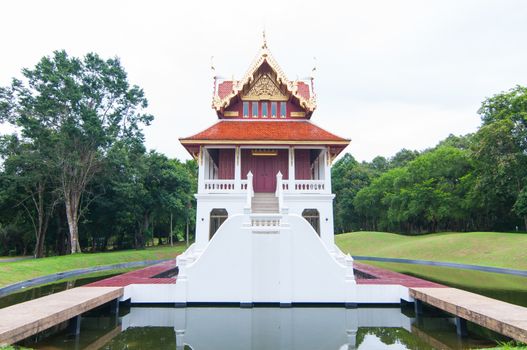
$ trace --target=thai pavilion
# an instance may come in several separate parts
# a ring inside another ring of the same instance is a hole
[[[197,197],[196,241],[177,260],[177,283],[168,285],[150,284],[135,285],[124,294],[135,302],[172,302],[178,305],[209,303],[231,303],[250,306],[256,303],[270,303],[285,306],[301,303],[339,303],[349,305],[360,303],[399,303],[401,298],[408,298],[407,290],[398,285],[357,284],[354,277],[353,258],[341,252],[334,242],[333,213],[333,195],[331,191],[331,165],[333,160],[351,142],[315,125],[311,120],[316,107],[316,97],[313,91],[313,78],[306,81],[290,81],[272,56],[264,39],[259,53],[242,79],[221,81],[215,77],[212,106],[218,119],[212,126],[194,135],[180,139],[181,144],[198,160],[199,173]]]

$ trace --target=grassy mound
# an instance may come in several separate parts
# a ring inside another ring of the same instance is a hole
[[[0,263],[0,286],[6,285],[40,276],[82,268],[122,263],[135,261],[164,259],[173,258],[185,250],[185,244],[179,244],[172,247],[169,246],[149,248],[141,250],[130,250],[114,252],[78,254],[37,259],[25,260],[13,262]]]
[[[527,270],[527,254],[525,253],[527,245],[527,234],[486,232],[450,233],[440,233],[416,236],[408,236],[390,233],[378,232],[355,232],[336,236],[336,243],[344,252],[348,252],[353,255],[359,255],[400,258],[407,258],[427,260],[452,262]]]

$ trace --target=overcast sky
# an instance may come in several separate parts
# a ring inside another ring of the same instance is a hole
[[[242,76],[257,53],[261,43],[261,32],[265,27],[270,49],[290,80],[309,76],[315,57],[317,66],[315,85],[319,105],[312,118],[312,122],[353,141],[347,150],[360,160],[370,160],[377,155],[391,156],[402,148],[421,150],[433,146],[451,133],[459,135],[475,131],[481,122],[476,112],[484,98],[527,82],[527,1],[518,0],[358,1],[209,1],[19,1],[0,2],[0,85],[7,85],[12,77],[20,77],[21,68],[34,66],[41,57],[61,48],[77,57],[93,51],[104,57],[119,56],[129,75],[129,80],[145,89],[155,121],[145,131],[147,147],[177,158],[190,158],[177,139],[198,132],[214,123],[217,117],[211,108],[212,80],[210,57],[215,56],[216,73],[228,78]]]

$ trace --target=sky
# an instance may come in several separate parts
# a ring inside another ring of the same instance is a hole
[[[93,51],[105,58],[119,56],[131,82],[143,88],[149,101],[148,111],[156,118],[145,130],[146,146],[172,157],[190,159],[177,138],[191,136],[213,124],[217,117],[211,107],[213,84],[210,58],[214,56],[215,73],[229,79],[242,77],[260,48],[264,28],[270,50],[290,80],[308,77],[316,64],[315,88],[318,106],[311,119],[316,124],[352,141],[346,150],[359,160],[370,160],[378,155],[390,157],[403,148],[421,150],[432,147],[450,134],[458,135],[475,132],[481,123],[477,111],[483,99],[518,85],[527,85],[527,1],[519,0],[333,1],[329,0],[269,1],[131,1],[93,0],[89,1],[20,0],[0,2],[0,86],[8,85],[12,77],[21,77],[20,69],[33,67],[41,57],[61,49],[77,57]],[[0,133],[10,132],[6,125],[0,127]]]

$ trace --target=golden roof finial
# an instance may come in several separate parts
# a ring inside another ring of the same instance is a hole
[[[262,33],[263,37],[262,49],[267,49],[267,44],[266,35],[265,28]]]

